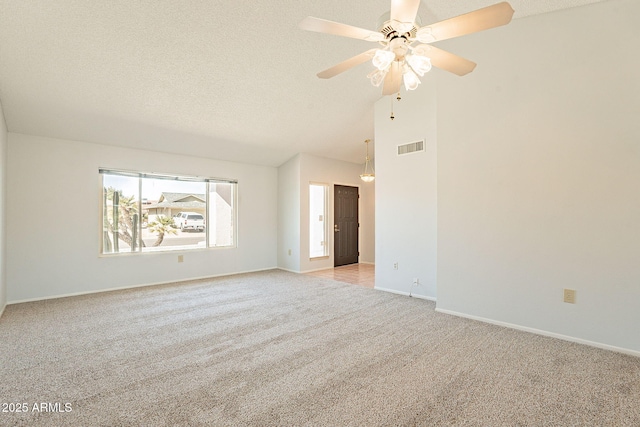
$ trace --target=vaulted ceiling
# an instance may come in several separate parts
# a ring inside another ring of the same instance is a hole
[[[381,96],[380,88],[374,88],[365,77],[372,67],[367,63],[327,81],[316,78],[316,73],[373,46],[369,42],[303,31],[296,26],[305,16],[313,16],[374,30],[379,17],[389,9],[389,0],[204,1],[144,0],[87,1],[77,0],[0,0],[0,97],[9,131],[20,133],[277,166],[298,152],[362,163],[364,139],[373,138],[373,105]],[[499,0],[423,0],[418,13],[424,25],[494,4]],[[509,0],[517,18],[598,2],[600,0]],[[482,58],[470,58],[482,65]]]

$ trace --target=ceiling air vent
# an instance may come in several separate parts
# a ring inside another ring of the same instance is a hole
[[[419,152],[425,151],[425,143],[424,139],[419,141],[413,142],[397,146],[397,155],[404,155]]]

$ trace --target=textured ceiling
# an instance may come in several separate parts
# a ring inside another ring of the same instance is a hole
[[[87,1],[83,0],[0,0],[0,97],[9,131],[14,132],[278,166],[299,151],[362,164],[365,138],[373,138],[373,105],[382,95],[365,77],[369,69],[365,64],[327,81],[316,78],[316,73],[371,47],[367,42],[298,30],[297,23],[309,15],[375,30],[378,17],[389,9],[389,0],[206,1],[142,0]],[[423,0],[418,13],[424,25],[494,4],[499,0]],[[600,0],[510,0],[516,18],[598,2]]]

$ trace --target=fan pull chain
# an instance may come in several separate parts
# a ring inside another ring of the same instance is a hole
[[[390,119],[393,120],[394,120],[395,116],[394,117],[393,104],[393,98],[391,98],[391,112]],[[398,92],[396,99],[398,101],[402,100],[401,99],[400,92]]]
[[[391,101],[391,112],[390,119],[393,121],[395,117],[394,115],[393,106],[393,101],[394,101],[393,97],[390,97]]]

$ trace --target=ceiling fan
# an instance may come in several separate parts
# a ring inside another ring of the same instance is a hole
[[[391,0],[391,11],[381,17],[378,32],[313,17],[307,17],[299,23],[299,27],[304,30],[330,34],[380,43],[381,47],[368,50],[342,62],[317,74],[319,78],[328,79],[350,69],[371,59],[375,69],[367,76],[375,87],[383,86],[383,96],[398,93],[403,82],[406,90],[414,90],[419,86],[421,77],[434,66],[461,76],[471,72],[477,65],[473,62],[433,46],[430,43],[465,35],[504,25],[510,22],[514,11],[508,2],[503,2],[423,27],[417,14],[421,0]]]

